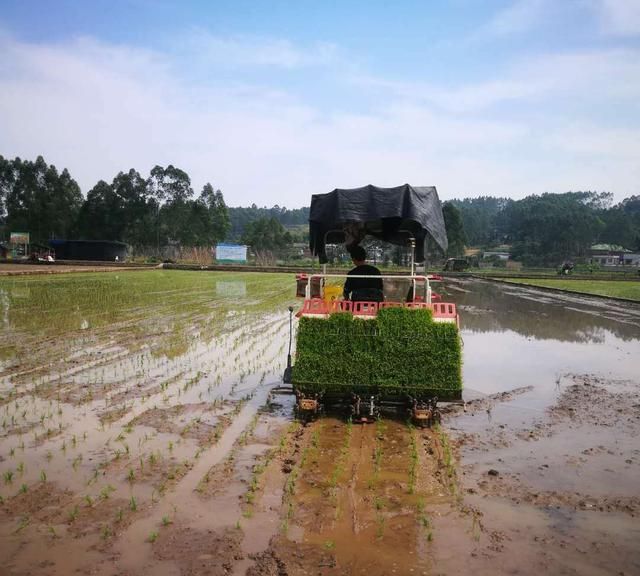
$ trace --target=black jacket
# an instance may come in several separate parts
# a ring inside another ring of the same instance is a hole
[[[345,300],[360,301],[383,301],[383,283],[382,278],[347,278],[344,286],[343,295]],[[352,269],[348,274],[349,276],[356,275],[381,276],[380,271],[374,266],[363,264]]]

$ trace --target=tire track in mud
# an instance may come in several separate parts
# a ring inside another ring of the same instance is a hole
[[[286,530],[272,538],[269,548],[255,557],[256,565],[246,573],[251,575],[268,574],[344,573],[377,575],[423,573],[429,570],[428,550],[433,537],[427,516],[432,506],[454,505],[454,499],[434,471],[439,471],[443,464],[426,449],[438,440],[435,432],[428,430],[416,432],[421,440],[418,444],[420,462],[429,464],[418,468],[416,486],[411,481],[411,439],[413,432],[405,423],[387,419],[374,425],[355,425],[327,418],[309,424],[304,430],[291,472],[296,477],[293,490],[286,491],[280,515],[288,521]],[[425,473],[433,476],[425,480]]]

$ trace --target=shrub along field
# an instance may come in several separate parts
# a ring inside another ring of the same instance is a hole
[[[460,341],[456,324],[435,323],[431,317],[431,311],[420,309],[388,308],[380,311],[375,319],[358,319],[347,313],[332,314],[328,319],[300,318],[293,380],[297,388],[305,392],[336,392],[347,390],[362,393],[386,393],[394,395],[435,396],[446,397],[462,390]]]

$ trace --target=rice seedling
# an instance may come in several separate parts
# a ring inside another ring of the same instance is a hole
[[[384,536],[385,520],[385,516],[380,513],[379,512],[376,516],[376,536],[379,540],[380,539]]]
[[[40,480],[42,483],[46,483],[47,479],[47,475],[45,471],[43,470],[41,470],[40,476]]]
[[[411,424],[408,424],[410,435],[410,450],[409,479],[408,490],[409,494],[414,494],[416,486],[418,463],[418,454],[414,428]]]
[[[335,542],[332,540],[327,540],[323,543],[323,547],[327,550],[331,550],[335,549]]]
[[[148,542],[150,543],[154,543],[157,539],[158,537],[158,533],[157,531],[153,531],[149,534],[148,538]]]
[[[109,484],[101,489],[100,494],[101,499],[105,500],[109,498],[111,493],[115,491],[117,489],[111,485]]]
[[[137,511],[138,505],[137,507],[137,502],[134,496],[131,496],[129,503],[129,507],[132,512],[133,512]]]
[[[13,534],[17,534],[21,532],[23,530],[29,525],[31,521],[29,517],[25,516],[21,518],[20,522],[17,527],[13,532]]]
[[[23,494],[27,492],[28,491],[28,487],[27,484],[23,483],[20,487],[19,492]]]
[[[69,523],[73,523],[76,520],[79,513],[79,508],[76,504],[68,513],[68,517]]]
[[[11,470],[7,470],[3,475],[5,485],[6,484],[11,484],[13,480],[14,472]]]

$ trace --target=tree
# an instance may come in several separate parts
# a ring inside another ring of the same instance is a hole
[[[460,212],[452,202],[445,202],[442,207],[443,214],[448,242],[447,256],[452,257],[460,257],[464,255],[465,245],[467,241]]]
[[[82,196],[79,187],[65,168],[60,174],[55,167],[46,163],[42,156],[38,156],[35,162],[26,161],[16,158],[12,161],[3,160],[0,164],[0,193],[4,200],[4,208],[6,212],[6,225],[9,230],[30,232],[32,242],[45,242],[51,238],[63,238],[68,236],[75,221],[82,202]]]
[[[231,226],[228,210],[221,191],[213,188],[209,182],[203,188],[201,193],[196,203],[202,205],[207,209],[204,214],[206,221],[206,229],[203,239],[203,244],[212,244],[220,242],[226,238]]]
[[[503,243],[505,232],[505,223],[501,216],[507,206],[514,201],[507,198],[497,198],[485,196],[475,198],[468,198],[461,200],[452,200],[451,202],[460,212],[464,229],[468,244],[474,246],[489,246]]]
[[[633,218],[620,207],[615,207],[602,213],[601,218],[604,223],[604,228],[599,238],[600,242],[619,245],[628,248],[635,247],[638,231],[634,228]]]
[[[126,172],[121,172],[114,178],[111,187],[119,199],[122,212],[122,233],[119,239],[133,245],[147,245],[155,243],[157,232],[158,201],[152,195],[146,180],[133,168]]]
[[[508,239],[514,244],[513,254],[515,259],[519,259],[530,265],[555,264],[567,259],[586,255],[591,245],[596,241],[605,226],[594,208],[592,193],[569,192],[564,194],[551,194],[533,195],[512,203],[504,211],[503,215],[507,224]]]
[[[157,165],[152,169],[151,174],[147,182],[151,193],[155,201],[162,204],[157,215],[159,219],[158,225],[160,240],[163,244],[173,241],[182,244],[189,244],[192,239],[192,232],[190,228],[190,218],[192,214],[192,207],[190,203],[193,192],[190,179],[187,173],[170,165],[166,168]]]
[[[11,162],[0,154],[0,224],[3,224],[6,217],[5,204],[7,195],[14,183],[14,173]]]
[[[261,218],[247,225],[241,239],[242,242],[252,247],[256,253],[284,248],[292,243],[291,236],[282,225],[273,217],[271,218]]]
[[[91,240],[121,240],[124,232],[123,207],[122,200],[115,192],[112,186],[101,179],[88,193],[79,213],[76,229],[77,236],[82,239]]]
[[[169,204],[174,203],[186,203],[193,195],[193,191],[190,179],[187,173],[180,169],[170,165],[166,168],[156,165],[151,171],[148,183],[151,195],[159,201],[165,202]]]
[[[156,227],[158,208],[157,201],[150,195],[146,180],[133,168],[126,172],[120,172],[113,180],[111,184],[101,181],[89,192],[80,212],[76,229],[78,236],[84,239],[122,241],[134,245],[153,244],[156,237]]]
[[[232,239],[237,240],[241,238],[247,224],[261,218],[276,218],[282,225],[287,227],[294,226],[307,226],[308,222],[310,207],[305,207],[294,209],[289,209],[276,205],[271,208],[263,207],[259,208],[255,203],[248,207],[232,207],[228,208],[229,216],[231,223],[231,229],[228,236]]]

